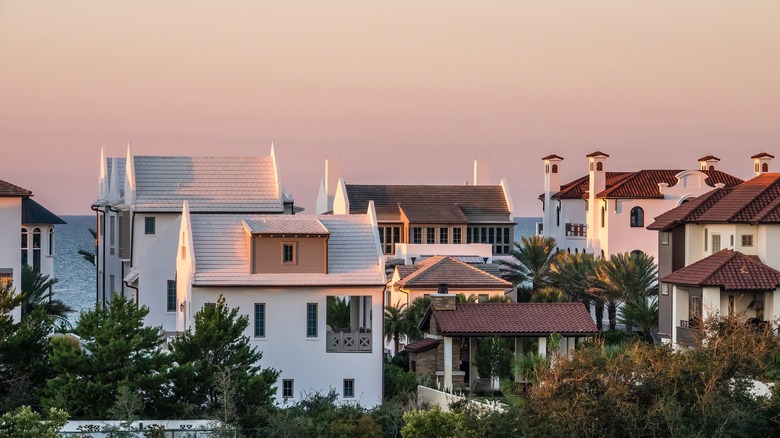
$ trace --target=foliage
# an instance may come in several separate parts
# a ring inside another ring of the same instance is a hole
[[[230,423],[234,422],[245,428],[257,428],[262,426],[268,410],[272,408],[278,371],[262,367],[258,364],[263,354],[252,347],[244,332],[249,323],[247,315],[238,316],[238,308],[229,309],[221,294],[215,306],[205,306],[195,314],[195,329],[183,334],[171,343],[171,356],[178,365],[172,370],[173,390],[177,400],[188,407],[188,415],[199,417],[215,417]]]
[[[58,283],[58,279],[41,274],[41,272],[28,265],[23,265],[21,282],[22,296],[21,310],[23,316],[28,315],[36,309],[42,309],[46,314],[65,322],[67,322],[68,314],[74,312],[72,308],[60,300],[54,298],[54,291],[53,286]]]
[[[499,267],[503,277],[515,286],[519,286],[529,282],[532,289],[537,290],[550,283],[551,263],[557,252],[555,238],[535,235],[530,237],[522,236],[522,242],[515,242],[514,247],[510,252],[511,260],[499,260]]]
[[[94,250],[80,249],[76,252],[83,257],[82,258],[93,265],[96,265],[96,256]],[[97,241],[97,234],[94,228],[89,228],[88,230],[92,236],[94,241]]]
[[[153,417],[167,413],[170,406],[167,396],[170,390],[168,375],[171,359],[159,349],[161,343],[159,327],[146,327],[143,321],[149,310],[145,306],[138,308],[135,302],[118,295],[111,302],[108,308],[101,308],[81,313],[76,326],[83,343],[84,349],[61,338],[52,339],[50,359],[55,376],[47,381],[46,397],[42,400],[45,406],[63,408],[76,418],[105,419],[114,405],[120,387],[124,386],[130,391],[141,394],[144,406],[143,415]]]
[[[401,368],[390,363],[384,363],[384,399],[387,400],[400,398],[405,399],[414,394],[417,388],[417,379],[415,373],[406,371]]]
[[[394,305],[389,305],[385,306],[384,319],[384,329],[386,341],[393,341],[394,348],[393,352],[397,355],[399,352],[399,348],[400,336],[407,333],[409,329],[410,320],[405,315],[406,304],[399,301]]]
[[[642,333],[644,341],[650,343],[654,342],[650,332],[659,325],[659,315],[658,300],[654,298],[637,297],[627,302],[620,311],[620,322],[628,326],[637,327]]]
[[[479,299],[478,295],[472,293],[467,296],[463,293],[458,293],[456,296],[456,302],[461,303],[478,303]]]
[[[597,288],[600,292],[600,296],[604,299],[608,307],[609,329],[613,331],[616,327],[617,309],[621,303],[647,297],[657,292],[658,271],[653,257],[641,252],[631,253],[614,254],[607,260],[597,265],[598,276]]]
[[[431,304],[430,297],[418,297],[412,301],[404,313],[406,322],[405,329],[405,334],[410,342],[416,341],[422,339],[424,336],[423,331],[419,329],[419,325]]]
[[[56,438],[60,437],[60,430],[68,422],[68,414],[61,410],[53,408],[48,410],[48,418],[44,422],[39,413],[35,412],[28,406],[23,406],[11,412],[7,412],[0,416],[0,438]]]
[[[657,346],[639,342],[609,347],[600,341],[579,348],[570,359],[561,357],[555,366],[539,374],[540,382],[529,390],[524,401],[524,434],[530,436],[602,436],[606,437],[683,436],[770,436],[777,432],[777,400],[753,396],[750,392],[753,380],[765,378],[771,358],[780,348],[780,340],[769,331],[757,330],[734,318],[707,320],[699,344],[687,352],[675,353],[669,345]]]
[[[545,286],[536,291],[531,295],[530,302],[543,303],[568,302],[568,298],[563,290],[555,287],[549,286]]]
[[[326,300],[327,311],[326,313],[327,325],[334,327],[350,327],[351,321],[351,308],[350,301],[346,298],[335,296],[328,296]]]
[[[19,321],[14,321],[11,312],[23,302],[22,294],[16,294],[11,284],[0,282],[0,412],[6,412],[26,404],[35,408],[39,408],[41,392],[51,374],[51,369],[48,358],[49,346],[49,337],[53,329],[53,320],[41,309],[34,309]]]
[[[560,252],[555,258],[551,267],[550,279],[552,284],[566,293],[570,302],[582,302],[589,311],[592,304],[603,310],[603,303],[597,302],[593,294],[597,278],[597,270],[598,260],[592,254],[583,252],[573,254],[566,252]],[[597,322],[599,331],[601,329],[601,315],[598,315]]]
[[[409,352],[405,349],[395,355],[391,358],[390,363],[404,370],[405,371],[409,371]]]
[[[480,339],[475,355],[474,363],[481,377],[488,377],[494,380],[500,378],[508,378],[511,374],[512,351],[509,339],[494,336],[487,338]]]
[[[461,413],[465,416],[464,429],[462,436],[470,438],[512,438],[520,436],[523,420],[522,409],[517,405],[513,404],[505,405],[503,410],[493,409],[480,409],[475,407],[473,403],[465,403],[460,406],[452,409],[457,413]]]
[[[467,436],[466,431],[466,415],[462,412],[443,412],[438,406],[430,410],[419,410],[406,412],[404,415],[405,425],[401,431],[402,438],[427,438],[431,437],[446,438],[458,438]]]

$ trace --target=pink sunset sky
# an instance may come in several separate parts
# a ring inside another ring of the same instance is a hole
[[[764,151],[780,156],[780,1],[622,1],[554,2],[496,1],[350,2],[44,1],[0,1],[0,179],[31,189],[37,200],[58,214],[87,214],[96,196],[100,146],[113,155],[123,155],[130,140],[135,154],[178,155],[267,155],[272,141],[276,144],[284,187],[311,213],[327,156],[340,159],[344,177],[351,183],[417,183],[460,184],[471,179],[473,159],[489,160],[492,181],[508,178],[517,216],[541,215],[542,157],[552,152],[564,156],[564,181],[586,174],[585,155],[599,148],[610,155],[608,169],[697,168],[696,158],[712,153],[722,159],[720,168],[744,179],[752,175],[751,155]]]

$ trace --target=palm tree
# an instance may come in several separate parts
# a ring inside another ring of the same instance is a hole
[[[491,295],[493,296],[489,296],[487,301],[485,302],[492,303],[508,303],[512,302],[511,296],[507,295]]]
[[[23,265],[22,270],[21,292],[22,298],[21,308],[23,316],[30,314],[36,309],[40,308],[48,315],[60,320],[67,321],[68,314],[73,312],[72,308],[58,299],[54,299],[53,287],[59,280],[42,274],[39,271],[28,265]]]
[[[351,307],[350,303],[347,299],[336,296],[328,296],[326,300],[327,311],[326,314],[326,324],[332,327],[350,327],[351,321]]]
[[[549,284],[550,266],[556,252],[556,243],[554,238],[535,235],[530,237],[522,236],[522,243],[514,242],[514,248],[509,254],[512,260],[499,260],[499,268],[502,275],[506,280],[511,281],[514,286],[520,286],[525,283],[530,283],[532,290],[536,290]]]
[[[394,354],[398,354],[399,350],[399,337],[407,331],[408,321],[405,314],[406,313],[406,304],[399,301],[394,305],[388,305],[385,307],[384,318],[384,328],[386,341],[392,340],[394,344]]]
[[[410,342],[422,339],[424,335],[419,325],[431,305],[430,297],[423,296],[413,300],[404,313],[404,318],[406,321],[403,334],[405,334]]]
[[[471,294],[467,297],[464,293],[460,293],[456,295],[456,302],[461,303],[476,303],[479,301],[479,297],[475,294]]]
[[[640,252],[626,253],[612,255],[610,259],[600,264],[598,270],[598,283],[607,304],[610,330],[614,330],[616,326],[617,307],[621,303],[647,297],[657,292],[658,271],[653,257]]]
[[[653,329],[657,327],[659,323],[659,311],[658,300],[655,298],[638,297],[627,302],[622,308],[620,312],[621,316],[620,322],[628,326],[633,326],[642,331],[645,343],[653,343],[653,339],[650,333]]]
[[[96,254],[92,250],[80,249],[76,252],[83,257],[82,258],[89,262],[93,265],[96,265]],[[93,240],[97,240],[97,234],[94,228],[89,228],[88,231],[92,234]]]
[[[552,263],[550,277],[552,284],[565,292],[570,300],[576,302],[582,302],[590,313],[591,304],[595,305],[595,315],[598,331],[602,330],[604,303],[598,293],[597,282],[597,267],[600,261],[592,254],[583,252],[574,254],[561,251]]]

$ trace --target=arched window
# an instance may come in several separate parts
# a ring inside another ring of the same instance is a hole
[[[644,227],[644,212],[642,208],[637,206],[632,209],[630,213],[630,227]]]
[[[552,173],[554,174],[558,173],[558,166],[557,164],[553,164],[552,167]]]
[[[21,261],[22,265],[28,265],[28,250],[29,244],[28,240],[29,236],[27,229],[23,227],[21,230]]]
[[[603,164],[602,162],[598,162],[596,165],[596,170],[599,171],[603,171]]]
[[[769,171],[768,168],[768,163],[763,163],[761,167],[763,173],[765,173]]]
[[[40,228],[36,228],[33,230],[32,239],[33,261],[33,266],[34,270],[40,272],[41,264],[41,232]]]
[[[689,198],[685,198],[680,201],[679,205],[682,205],[688,203],[693,198],[687,197]]]
[[[713,171],[715,170],[715,167],[712,165],[710,165],[708,170]]]

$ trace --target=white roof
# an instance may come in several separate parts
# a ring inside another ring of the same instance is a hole
[[[284,216],[282,217],[272,217],[268,219],[243,221],[245,229],[253,234],[328,234],[328,230],[324,227],[320,221],[315,218],[299,219],[297,218],[306,216],[299,216],[292,220],[293,216]]]
[[[141,211],[180,212],[183,200],[188,200],[191,212],[263,212],[274,213],[283,211],[283,205],[277,191],[277,181],[272,158],[268,156],[242,157],[199,157],[177,156],[134,156],[134,163],[136,186],[136,210]]]
[[[275,285],[296,286],[374,285],[382,286],[386,283],[384,271],[380,269],[380,251],[374,236],[374,228],[368,215],[323,215],[319,216],[303,215],[220,215],[203,214],[191,216],[192,234],[196,267],[193,286],[271,286]],[[300,222],[300,226],[308,226],[316,221],[329,233],[328,246],[328,273],[284,274],[251,274],[245,224],[278,221],[282,227],[290,227],[293,222]]]

